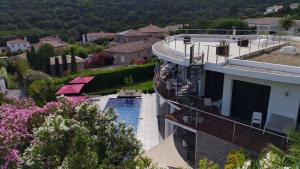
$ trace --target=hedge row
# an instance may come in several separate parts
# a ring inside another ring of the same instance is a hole
[[[86,86],[85,91],[86,92],[88,93],[96,91],[101,89],[105,90],[114,88],[120,86],[125,85],[124,79],[125,77],[129,77],[131,75],[135,82],[148,80],[154,77],[154,71],[155,63],[148,63],[150,64],[141,65],[125,66],[117,68],[111,69],[88,70],[79,73],[79,74],[68,76],[69,77],[59,78],[55,79],[55,83],[57,86],[61,86],[68,83],[70,81],[75,78],[79,76],[94,76],[95,78],[90,84]]]

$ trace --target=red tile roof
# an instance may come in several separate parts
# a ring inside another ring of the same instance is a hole
[[[111,38],[115,37],[116,33],[104,32],[91,32],[93,33],[88,33],[87,36],[97,37],[98,38]]]
[[[124,32],[119,32],[118,35],[121,35],[127,37],[142,37],[140,36],[144,37],[149,36],[149,35],[140,31],[131,29],[130,30],[122,31]]]
[[[77,77],[70,82],[68,83],[71,84],[86,84],[93,80],[94,78],[95,77],[87,76],[85,77]]]
[[[14,39],[13,39],[6,42],[11,44],[14,43],[14,44],[19,43],[30,43],[28,41],[23,39],[18,38]]]
[[[152,24],[145,27],[140,28],[139,31],[145,33],[163,33],[167,31],[167,30],[158,26],[152,25]]]
[[[105,52],[116,53],[131,53],[144,50],[152,47],[153,44],[159,41],[160,41],[160,39],[154,38],[148,38],[141,40],[127,43],[121,44],[117,46],[112,47],[104,50]]]
[[[74,84],[72,85],[65,85],[60,88],[57,92],[56,94],[60,94],[58,95],[65,94],[79,94],[84,86],[86,84]]]
[[[39,40],[40,42],[49,41],[62,41],[59,37],[55,36],[57,37],[51,36],[46,36],[48,37],[40,38]]]

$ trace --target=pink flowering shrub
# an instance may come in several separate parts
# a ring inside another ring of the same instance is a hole
[[[19,154],[19,150],[25,149],[29,145],[32,138],[32,133],[30,129],[29,123],[33,116],[42,112],[45,112],[45,109],[35,106],[34,102],[28,98],[24,100],[12,100],[11,99],[9,103],[5,103],[0,106],[0,169],[15,168],[13,167],[20,163]]]

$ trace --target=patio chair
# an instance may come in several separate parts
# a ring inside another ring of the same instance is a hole
[[[221,112],[222,100],[220,100],[213,102],[212,105],[213,106],[217,107],[220,112]]]
[[[251,126],[254,124],[258,124],[260,127],[261,129],[262,119],[262,113],[260,112],[253,112],[251,124]]]

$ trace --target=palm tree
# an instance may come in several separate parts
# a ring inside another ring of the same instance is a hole
[[[295,22],[290,16],[287,16],[283,17],[280,21],[280,26],[286,31],[288,31],[291,27],[295,25]]]
[[[281,160],[277,161],[277,163],[282,165],[283,166],[291,166],[295,168],[299,168],[300,166],[300,131],[289,131],[289,138],[290,142],[287,153],[285,152],[276,147],[277,146],[271,145],[267,146],[263,151],[263,154],[270,152],[276,155]]]

